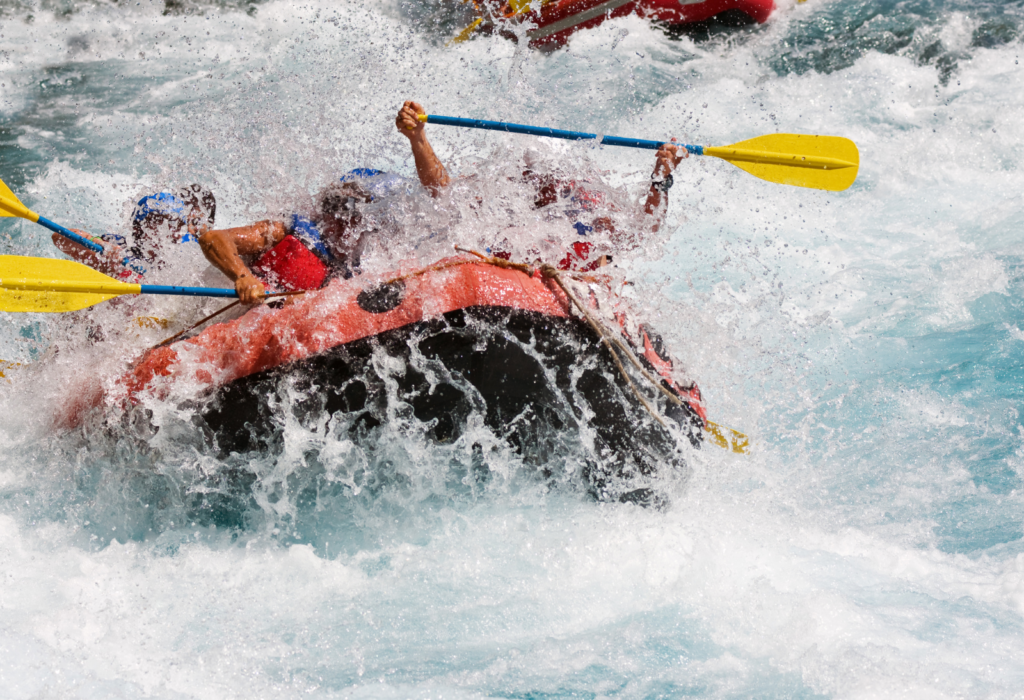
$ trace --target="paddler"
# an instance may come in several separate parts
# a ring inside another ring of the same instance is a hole
[[[385,192],[392,184],[389,174],[359,168],[317,193],[313,216],[294,214],[284,220],[267,219],[249,225],[227,229],[200,231],[199,242],[208,260],[232,281],[241,301],[246,304],[260,303],[268,284],[288,291],[317,289],[334,276],[347,278],[359,272],[360,259],[370,228],[362,226],[364,218],[357,207],[375,201],[375,192]]]
[[[407,100],[397,114],[396,123],[399,132],[409,139],[419,179],[424,188],[436,198],[451,182],[451,178],[427,139],[425,125],[418,117],[426,113],[420,104]],[[654,169],[644,206],[645,215],[654,217],[651,227],[652,232],[658,232],[661,218],[668,205],[668,191],[673,185],[672,171],[690,154],[685,148],[666,142],[656,153]],[[600,193],[592,193],[574,183],[563,182],[548,174],[537,172],[534,163],[528,158],[523,174],[523,179],[533,185],[536,191],[535,208],[543,208],[564,199],[570,199],[583,210],[592,211],[600,200]],[[572,245],[564,258],[557,263],[559,268],[583,271],[596,269],[610,261],[607,255],[593,260],[589,259],[593,246],[592,242],[576,240]],[[614,231],[613,223],[606,217],[598,217],[588,224],[577,220],[570,225],[580,237],[594,231]],[[496,252],[498,257],[508,257],[507,253]]]
[[[71,229],[104,248],[104,253],[97,253],[55,232],[52,237],[55,246],[71,258],[106,274],[123,279],[139,278],[149,270],[162,268],[160,252],[166,242],[176,243],[195,242],[200,229],[214,225],[217,203],[211,191],[198,184],[192,184],[171,192],[159,192],[144,196],[137,203],[132,212],[130,239],[116,234],[93,235],[77,229]]]

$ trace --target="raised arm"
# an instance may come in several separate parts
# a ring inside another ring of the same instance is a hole
[[[660,214],[667,208],[668,198],[668,191],[673,185],[672,173],[680,162],[689,156],[689,152],[683,147],[670,143],[666,143],[657,151],[655,168],[652,174],[651,182],[644,208],[645,213],[649,215],[659,215],[652,226],[652,232],[657,232],[661,226]]]
[[[104,253],[97,253],[57,233],[53,233],[52,240],[55,246],[62,252],[74,260],[105,274],[116,275],[124,270],[121,261],[124,257],[123,250],[115,244],[109,243],[80,230],[70,229],[76,233],[104,247]]]
[[[235,289],[244,304],[255,304],[261,301],[265,292],[264,286],[252,273],[242,260],[241,255],[256,255],[270,249],[284,238],[287,232],[282,222],[262,221],[251,225],[227,229],[204,230],[199,237],[199,242],[204,254],[208,260],[234,282]]]
[[[406,101],[400,110],[396,119],[396,125],[399,131],[409,139],[420,181],[432,196],[437,197],[442,189],[448,186],[450,182],[450,178],[443,165],[434,152],[426,136],[425,123],[418,120],[417,116],[425,113],[423,109],[418,103]]]

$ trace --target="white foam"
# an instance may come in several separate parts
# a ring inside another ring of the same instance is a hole
[[[205,9],[206,16],[163,16],[160,4],[82,7],[71,22],[38,10],[32,24],[4,21],[0,79],[4,118],[20,115],[39,100],[35,78],[44,66],[77,62],[68,78],[111,81],[64,132],[51,124],[18,126],[17,138],[47,163],[20,194],[44,216],[91,229],[123,228],[131,201],[147,188],[198,180],[218,194],[218,224],[236,225],[303,205],[322,184],[353,166],[376,166],[412,176],[413,164],[392,119],[403,98],[419,99],[428,111],[630,136],[723,145],[776,130],[849,136],[861,147],[861,175],[851,191],[835,194],[771,185],[713,159],[688,159],[677,172],[668,232],[620,263],[636,280],[635,298],[701,387],[713,418],[751,434],[756,450],[746,458],[708,449],[689,458],[696,474],[667,513],[596,504],[530,482],[520,461],[478,424],[448,453],[396,431],[377,456],[407,487],[374,502],[359,474],[370,458],[345,439],[289,424],[281,461],[246,465],[261,475],[260,520],[238,535],[191,526],[159,485],[195,485],[223,465],[196,450],[187,417],[157,401],[152,454],[137,455],[130,436],[50,436],[49,415],[95,380],[111,384],[160,333],[93,343],[75,318],[4,318],[4,360],[59,346],[41,372],[3,389],[5,455],[0,466],[3,676],[10,697],[484,697],[502,694],[648,695],[894,697],[1015,697],[1021,682],[1019,617],[1024,614],[1024,559],[1013,536],[1021,494],[976,469],[991,462],[1021,477],[1016,398],[1000,391],[999,347],[984,355],[996,379],[971,383],[981,350],[946,352],[942,339],[977,330],[980,298],[1007,299],[1017,291],[1022,214],[1020,45],[971,50],[972,14],[954,11],[933,29],[947,50],[968,52],[949,83],[909,56],[868,53],[842,72],[777,76],[767,63],[790,23],[829,6],[798,4],[743,41],[676,41],[632,17],[575,36],[567,52],[531,53],[494,37],[443,50],[425,28],[407,26],[395,4],[270,2],[247,14]],[[435,148],[454,174],[481,176],[487,194],[517,192],[497,184],[534,141],[526,137],[430,127]],[[568,168],[641,193],[650,174],[652,153],[558,143],[546,152]],[[292,485],[319,448],[327,485],[350,489],[350,510],[325,508],[315,549],[288,529],[304,512]],[[504,209],[471,220],[464,199],[408,209],[459,240],[482,246],[506,222]],[[447,461],[467,458],[474,440],[484,445],[493,473],[491,485],[446,487]],[[16,230],[18,251],[52,255],[47,234],[25,223]],[[124,306],[86,318],[111,329],[137,312]],[[432,255],[451,242],[440,238],[418,251],[383,248],[378,257]],[[1007,338],[1006,354],[1019,352],[1019,321],[994,324]],[[199,313],[178,301],[145,307],[155,313]],[[85,89],[71,90],[46,109],[66,112]],[[139,80],[126,96],[114,74]]]

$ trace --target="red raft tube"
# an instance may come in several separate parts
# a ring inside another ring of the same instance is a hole
[[[172,400],[187,405],[221,454],[274,450],[287,425],[295,426],[311,416],[343,426],[348,440],[368,439],[386,423],[398,419],[418,424],[430,440],[446,443],[462,439],[470,422],[484,424],[543,474],[551,462],[577,463],[585,490],[600,500],[658,503],[655,475],[668,469],[684,479],[690,474],[684,458],[687,442],[699,447],[708,424],[697,386],[680,386],[656,333],[644,325],[635,329],[615,328],[614,334],[646,370],[647,378],[632,370],[621,344],[613,358],[609,328],[583,318],[559,281],[585,306],[596,302],[577,298],[568,279],[494,259],[454,257],[367,287],[361,278],[334,281],[280,309],[258,307],[239,319],[211,326],[194,337],[148,351],[124,380],[131,404]]]
[[[704,21],[725,13],[740,13],[747,16],[752,22],[765,23],[775,8],[775,0],[542,0],[539,7],[527,0],[473,0],[480,17],[457,37],[457,41],[465,40],[473,31],[496,31],[495,19],[513,22],[530,22],[537,25],[527,33],[531,46],[558,46],[564,44],[571,34],[582,29],[595,27],[608,19],[625,16],[635,12],[643,16],[672,25],[684,25]]]

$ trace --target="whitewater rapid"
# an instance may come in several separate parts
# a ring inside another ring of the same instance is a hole
[[[672,36],[634,16],[578,34],[564,50],[537,53],[495,37],[444,47],[459,20],[438,2],[287,2],[165,4],[7,2],[0,6],[0,176],[31,208],[59,223],[93,231],[123,229],[134,199],[155,187],[198,181],[217,192],[219,226],[239,225],[308,201],[322,183],[355,166],[415,173],[393,118],[403,99],[417,99],[429,112],[719,146],[774,131],[847,136],[861,148],[861,173],[850,191],[829,193],[769,184],[713,159],[690,158],[677,172],[667,228],[617,261],[647,319],[699,383],[712,419],[750,434],[753,454],[743,457],[708,448],[688,456],[694,475],[666,512],[592,501],[533,480],[511,452],[498,452],[484,489],[448,480],[455,452],[397,432],[385,436],[373,458],[398,484],[350,498],[302,491],[308,450],[328,448],[297,431],[281,459],[256,461],[255,501],[235,528],[196,521],[191,503],[220,465],[196,446],[185,415],[162,433],[51,430],[51,417],[87,374],[109,382],[163,330],[113,327],[127,316],[115,308],[83,317],[2,314],[0,359],[14,364],[0,393],[0,697],[323,698],[750,698],[1016,698],[1024,687],[1023,363],[1024,339],[1024,73],[1020,64],[1024,3],[947,0],[784,2],[768,25],[699,36]],[[530,138],[437,127],[429,137],[453,173],[477,177],[488,195],[502,195],[501,170],[535,144]],[[648,151],[541,144],[544,151],[639,197],[650,175]],[[6,218],[0,225],[3,254],[58,256],[43,228]],[[469,245],[487,243],[468,217],[423,208],[424,221]],[[160,282],[194,283],[200,258],[181,249]],[[177,301],[139,303],[139,312],[194,318],[208,307]],[[339,443],[327,446],[338,463],[364,458]],[[432,238],[402,255],[427,258],[438,251]],[[102,343],[82,329],[109,328]]]

